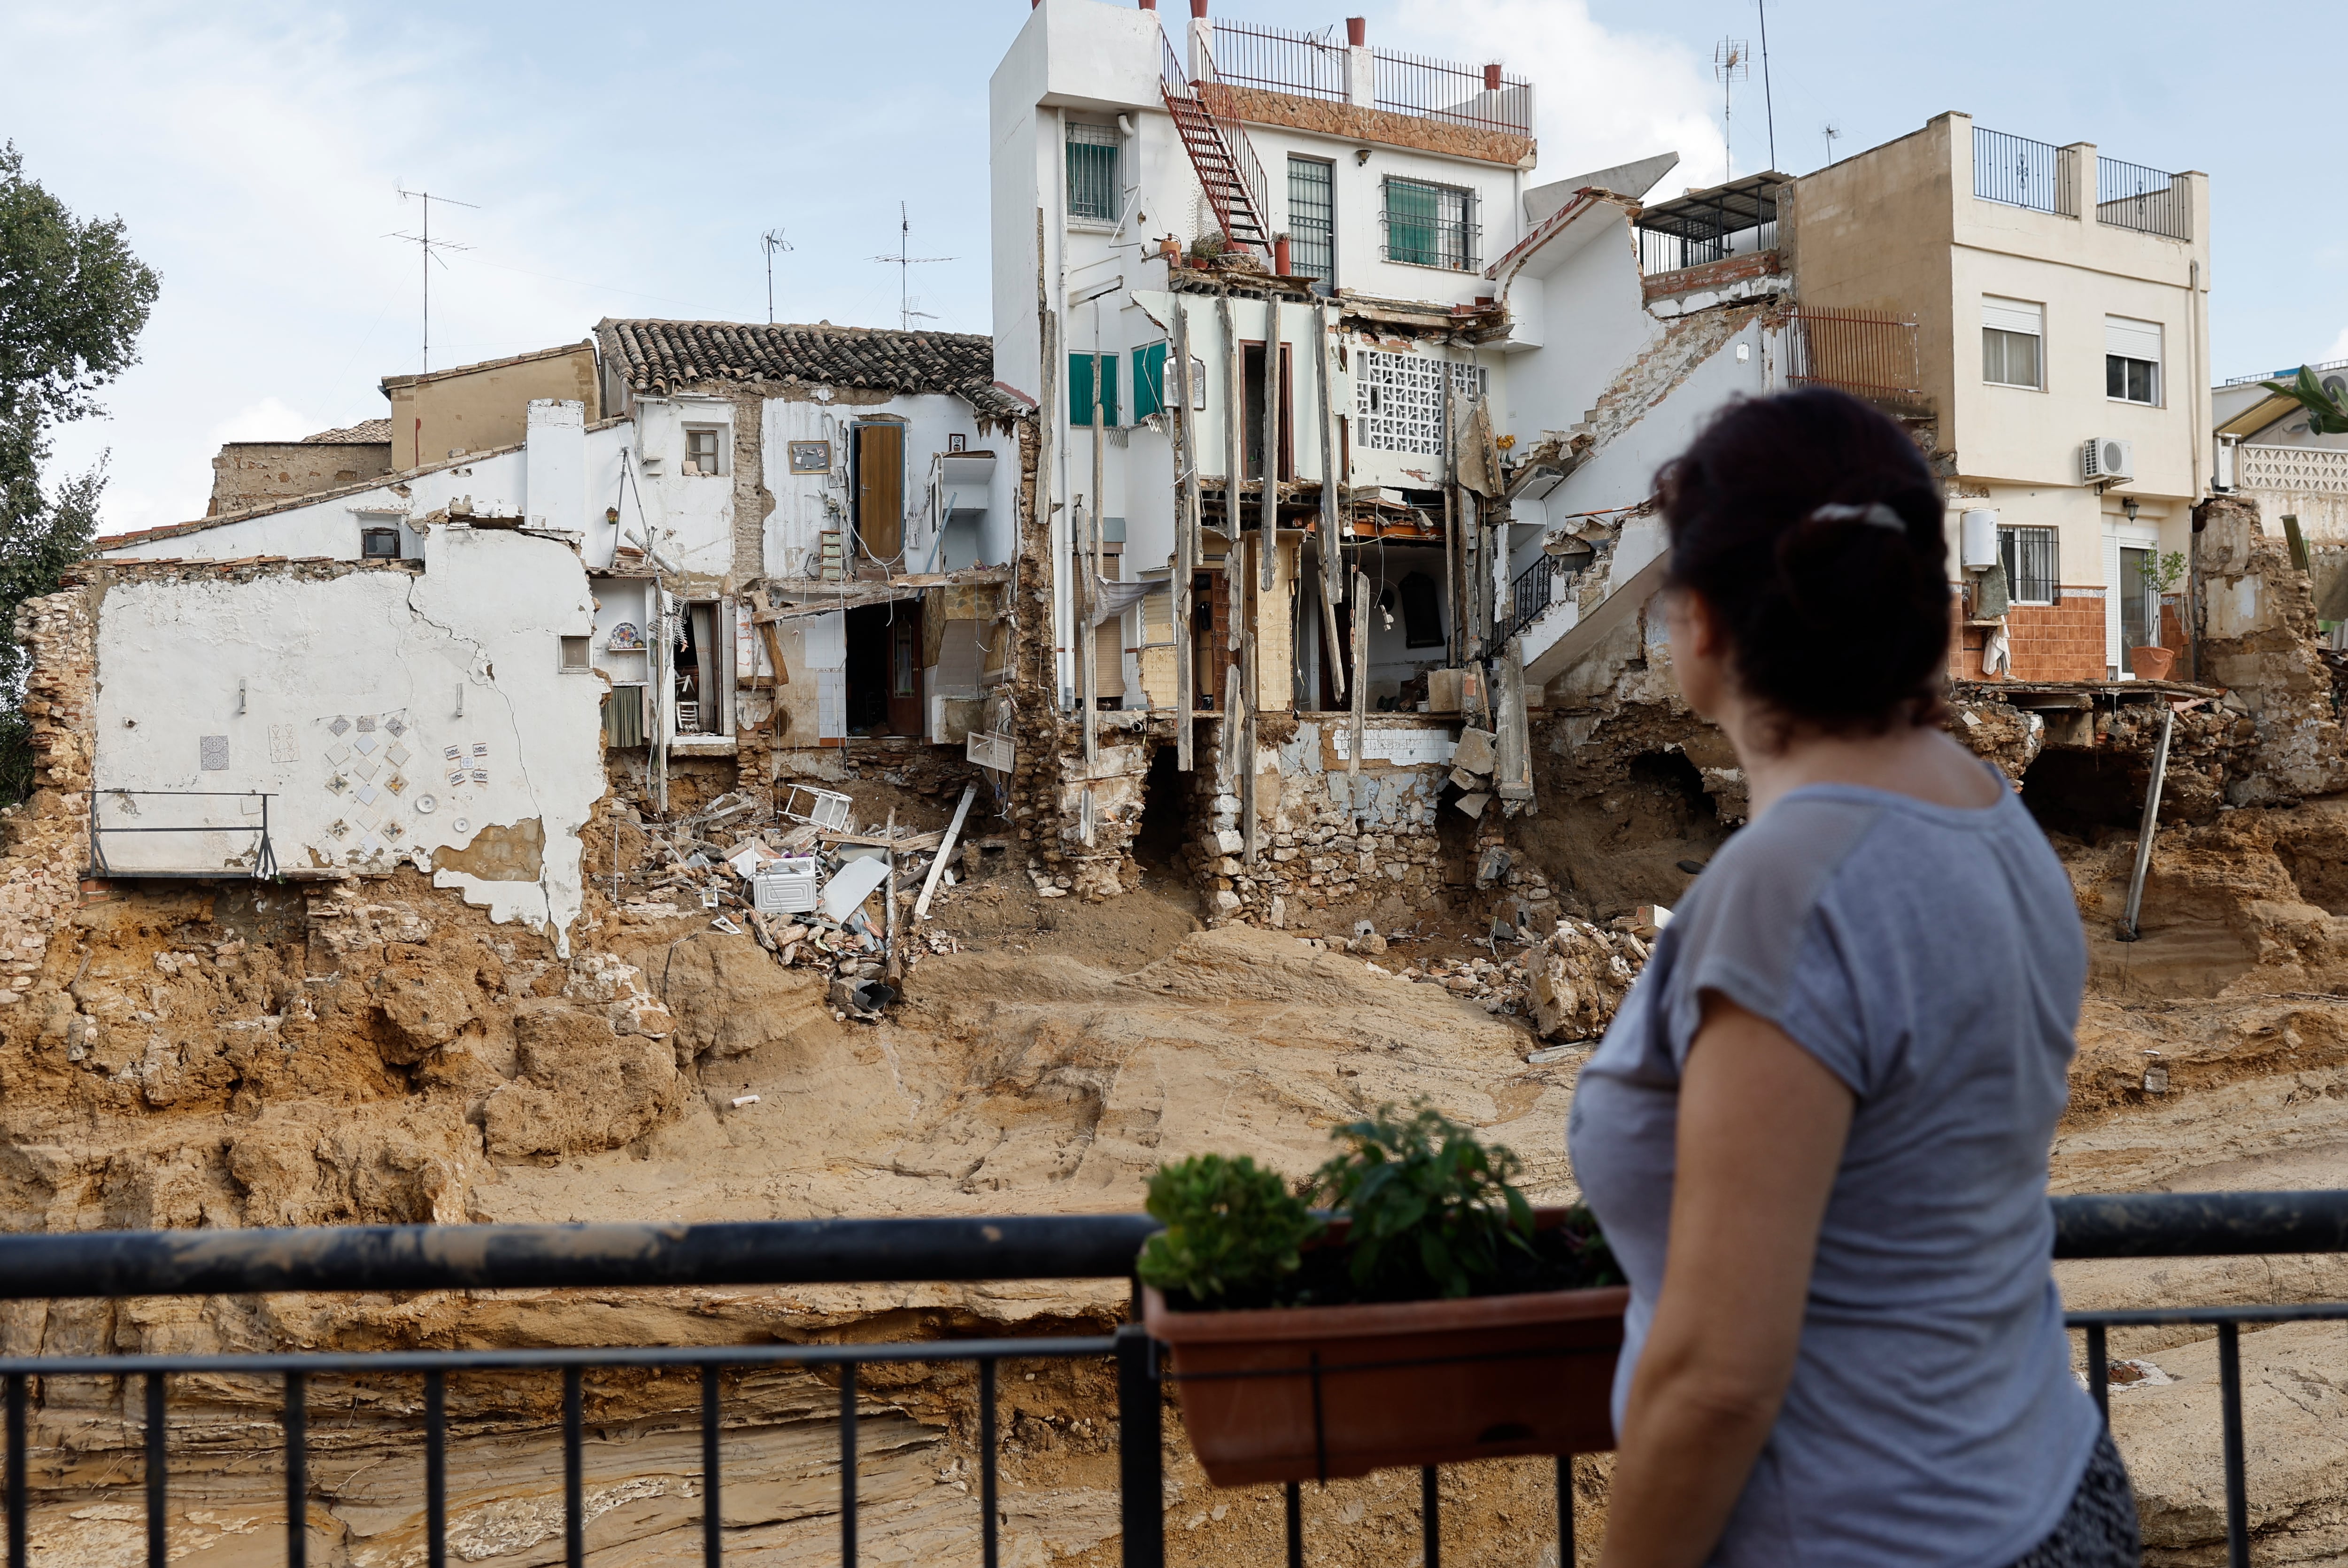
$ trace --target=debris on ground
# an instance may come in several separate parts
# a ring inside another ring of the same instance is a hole
[[[613,885],[613,901],[623,917],[651,921],[705,913],[714,932],[751,937],[782,966],[831,970],[825,1003],[837,1017],[876,1022],[901,994],[892,982],[927,955],[962,951],[951,934],[923,929],[911,913],[935,863],[938,892],[957,884],[956,864],[967,873],[979,847],[970,841],[948,847],[942,833],[897,831],[892,821],[856,829],[847,796],[802,788],[787,797],[780,810],[743,791],[728,792],[692,815],[666,822],[638,820],[648,847],[636,874]],[[892,887],[898,909],[887,908]]]

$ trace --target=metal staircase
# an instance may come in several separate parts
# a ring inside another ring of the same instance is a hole
[[[1272,246],[1263,175],[1244,131],[1235,118],[1213,113],[1204,95],[1191,83],[1169,40],[1162,34],[1161,94],[1211,208],[1230,245],[1270,257]]]

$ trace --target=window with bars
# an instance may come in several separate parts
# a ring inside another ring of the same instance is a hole
[[[2007,580],[2011,603],[2020,604],[2049,605],[2059,598],[2057,530],[2052,527],[2015,526],[1999,528],[2000,557]]]
[[[1476,227],[1471,222],[1471,193],[1464,189],[1390,177],[1384,183],[1385,208],[1382,219],[1385,235],[1385,259],[1392,262],[1463,271],[1477,267]]]
[[[1119,214],[1118,135],[1113,127],[1071,122],[1066,129],[1067,214],[1071,219],[1114,222]]]
[[[1288,159],[1288,216],[1292,269],[1296,274],[1327,283],[1334,281],[1334,165],[1325,160],[1292,156]]]
[[[1447,366],[1451,387],[1465,396],[1474,396],[1486,390],[1486,371],[1472,363],[1444,361],[1428,356],[1356,348],[1353,353],[1356,390],[1356,443],[1365,449],[1436,454],[1443,450],[1444,394]]]

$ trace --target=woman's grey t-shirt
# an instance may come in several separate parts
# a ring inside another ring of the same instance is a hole
[[[2073,1377],[2052,1270],[2047,1151],[2065,1096],[2086,958],[2069,879],[2018,798],[1968,810],[1858,787],[1811,786],[1790,792],[1727,843],[1689,891],[1581,1079],[1570,1118],[1571,1162],[1632,1286],[1613,1406],[1617,1429],[1663,1275],[1673,1190],[1678,1085],[1707,991],[1719,993],[1781,1028],[1847,1085],[1858,1104],[1819,1237],[1797,1366],[1779,1416],[1712,1561],[1725,1565],[2008,1564],[2054,1528],[2085,1470],[2099,1419]]]

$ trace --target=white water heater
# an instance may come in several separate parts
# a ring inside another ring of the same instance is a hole
[[[1961,552],[1962,567],[1967,570],[1984,569],[1999,562],[1997,511],[1989,508],[1963,511],[1961,522]]]

